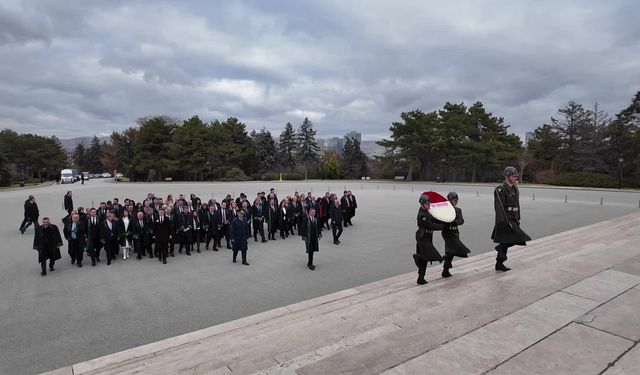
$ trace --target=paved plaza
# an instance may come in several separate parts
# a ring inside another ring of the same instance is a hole
[[[415,219],[419,192],[431,189],[444,193],[456,189],[466,221],[461,230],[462,239],[473,252],[475,264],[486,256],[486,265],[474,272],[492,271],[490,263],[492,244],[489,238],[493,224],[493,188],[489,185],[397,184],[382,182],[294,182],[119,184],[93,179],[83,186],[76,184],[0,192],[0,203],[3,207],[0,274],[1,298],[0,373],[27,374],[43,372],[268,311],[392,277],[400,277],[407,288],[411,286],[406,274],[416,270],[410,255],[414,250]],[[228,193],[245,192],[251,199],[257,191],[266,191],[273,186],[281,197],[296,191],[323,194],[327,189],[340,194],[345,187],[356,195],[359,207],[352,227],[346,228],[339,247],[334,245],[326,232],[316,259],[317,270],[312,272],[307,269],[303,243],[298,237],[264,243],[249,242],[249,267],[231,264],[231,251],[205,252],[189,257],[177,254],[166,266],[153,259],[117,261],[110,266],[76,268],[70,265],[65,248],[55,271],[42,278],[32,245],[33,228],[22,235],[18,232],[23,203],[29,193],[36,195],[42,217],[49,216],[56,225],[63,216],[62,197],[67,188],[73,191],[75,206],[86,206],[116,197],[140,200],[150,191],[159,196],[195,193],[205,200],[213,195],[219,199]],[[522,226],[534,238],[540,238],[639,211],[640,193],[521,187]],[[471,291],[481,283],[464,284],[465,276],[455,277],[458,267],[452,270],[456,287]],[[567,251],[574,250],[582,238],[577,238],[573,244],[557,242],[556,246],[567,246]],[[439,266],[426,270],[432,278],[441,272]],[[436,234],[436,247],[443,249],[442,239]],[[596,259],[606,262],[601,254],[606,250],[600,248]],[[562,256],[556,249],[546,257]],[[519,274],[514,272],[503,276],[509,280]],[[581,335],[577,331],[567,330],[566,335]],[[539,301],[548,296],[535,294]],[[385,327],[378,334],[386,334]],[[520,360],[526,363],[524,353]]]

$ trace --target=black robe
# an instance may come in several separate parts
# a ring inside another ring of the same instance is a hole
[[[303,218],[301,232],[302,238],[305,242],[306,246],[306,253],[319,252],[319,240],[322,236],[318,217],[313,220],[308,216]]]
[[[43,262],[49,259],[54,262],[62,257],[59,249],[63,244],[60,232],[57,226],[50,223],[46,229],[44,225],[38,226],[35,232],[33,247],[34,250],[38,251],[38,263]]]

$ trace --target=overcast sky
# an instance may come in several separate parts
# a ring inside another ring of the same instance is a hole
[[[542,124],[570,99],[591,107],[595,101],[612,115],[627,105],[640,86],[640,25],[637,1],[421,1],[328,1],[92,1],[25,1],[3,0],[0,4],[0,128],[67,138],[109,133],[132,126],[138,117],[163,114],[182,120],[196,114],[206,121],[236,116],[253,130],[264,126],[277,136],[287,121],[297,126],[306,115],[313,121],[320,137],[342,135],[350,130],[362,131],[364,140],[388,137],[388,127],[402,112],[419,108],[426,112],[438,109],[446,102],[483,102],[488,110],[505,118],[514,133],[522,135]]]

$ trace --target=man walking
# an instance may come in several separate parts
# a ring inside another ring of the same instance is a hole
[[[516,245],[525,246],[527,241],[532,240],[520,227],[520,218],[519,191],[516,185],[518,180],[519,174],[516,168],[512,166],[507,166],[504,171],[505,181],[494,190],[494,198],[495,224],[491,238],[498,244],[495,248],[497,252],[495,270],[505,272],[511,269],[503,264],[507,259],[507,254],[508,248]]]
[[[61,258],[60,250],[59,249],[63,244],[59,229],[54,225],[50,223],[50,219],[48,217],[44,217],[42,221],[42,225],[36,228],[34,239],[33,248],[34,250],[38,251],[38,260],[41,266],[41,276],[46,276],[46,261],[49,260],[49,270],[54,272],[54,267],[55,261]]]
[[[68,252],[71,258],[71,264],[76,263],[78,268],[82,267],[83,254],[85,246],[85,242],[86,230],[85,223],[80,221],[79,213],[75,212],[72,212],[71,217],[71,221],[65,224],[63,231],[65,237],[68,242]]]
[[[73,210],[73,207],[72,192],[68,190],[64,197],[64,208],[67,212],[70,215]]]
[[[335,245],[339,245],[340,243],[339,239],[343,231],[343,214],[342,209],[340,206],[341,202],[339,198],[335,198],[334,203],[329,210],[329,212],[331,219],[331,224],[333,237],[333,241]]]
[[[25,200],[24,205],[24,219],[20,226],[20,231],[22,235],[33,222],[35,228],[37,229],[38,225],[39,210],[36,201],[35,196],[29,195],[27,200]]]

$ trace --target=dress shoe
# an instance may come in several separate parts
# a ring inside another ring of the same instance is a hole
[[[236,263],[237,262],[236,259],[233,259],[233,263]]]
[[[170,253],[171,258],[172,257],[175,257],[174,253]]]
[[[109,259],[107,262],[108,267],[110,265],[111,263],[111,262]]]
[[[54,271],[54,268],[53,267],[49,267],[49,271],[52,271],[50,272]]]
[[[101,262],[100,258],[97,258],[96,260],[97,262]]]
[[[429,283],[423,278],[419,277],[417,280],[417,284],[419,285],[423,285]]]
[[[191,256],[191,253],[189,252],[186,253],[187,256]]]
[[[40,273],[42,277],[43,276],[46,276],[46,271]]]
[[[71,265],[75,264],[75,259],[71,259]]]
[[[308,268],[311,270],[315,270],[315,266],[313,265],[308,265]]]
[[[92,266],[96,267],[94,266],[96,266],[96,262],[94,261],[92,261]]]
[[[499,271],[506,272],[510,270],[512,270],[511,269],[507,267],[502,263],[496,263],[495,268],[496,271]]]
[[[227,249],[231,249],[231,246],[229,245],[226,246]]]
[[[217,248],[213,248],[213,251],[217,251],[216,252],[220,250]]]
[[[82,263],[78,263],[77,266],[78,268],[82,268]]]
[[[164,263],[162,264],[167,264],[167,262],[165,258],[162,262]]]
[[[249,266],[250,264],[247,262],[242,262],[243,265]]]
[[[195,252],[200,253],[201,253],[201,251],[199,249]]]
[[[336,245],[337,245],[340,243],[337,241],[332,242]]]
[[[141,260],[142,258],[139,254],[136,258],[136,259]]]
[[[267,242],[267,240],[262,240],[263,243]]]

